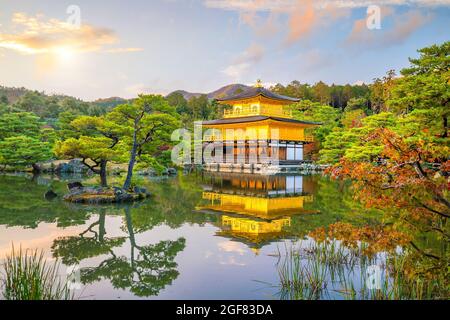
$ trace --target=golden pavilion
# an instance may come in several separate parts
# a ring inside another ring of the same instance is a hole
[[[229,238],[235,241],[246,243],[250,248],[257,249],[277,239],[289,237],[289,229],[292,215],[319,213],[317,211],[304,209],[304,204],[313,201],[313,197],[308,191],[311,186],[304,182],[302,176],[278,175],[264,175],[229,173],[219,173],[208,173],[204,178],[202,202],[196,209],[202,212],[211,212],[218,213],[220,217],[217,223],[220,230],[215,235]]]
[[[229,107],[224,112],[222,119],[201,122],[203,127],[209,130],[203,137],[203,145],[218,144],[223,156],[218,159],[204,162],[204,168],[208,171],[235,172],[242,172],[266,174],[274,174],[295,169],[304,161],[304,145],[313,142],[312,136],[305,134],[305,129],[318,126],[318,123],[293,119],[292,112],[286,107],[301,100],[299,99],[279,95],[264,88],[259,80],[255,86],[237,95],[217,100],[221,104]]]

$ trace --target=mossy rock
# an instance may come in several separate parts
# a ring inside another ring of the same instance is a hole
[[[121,203],[126,202],[131,202],[141,200],[146,198],[150,196],[146,189],[142,188],[136,188],[132,191],[125,190],[121,188],[117,188],[115,187],[111,188],[93,187],[81,187],[79,188],[75,188],[70,190],[68,194],[65,195],[63,199],[66,201],[74,203],[95,204]]]

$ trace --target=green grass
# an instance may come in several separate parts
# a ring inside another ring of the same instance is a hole
[[[7,300],[69,300],[73,299],[73,295],[68,287],[68,283],[59,276],[59,264],[57,261],[53,263],[49,263],[45,260],[43,251],[33,250],[27,250],[23,251],[21,247],[17,252],[13,247],[10,255],[8,255],[2,265],[2,271],[0,280],[3,298]]]

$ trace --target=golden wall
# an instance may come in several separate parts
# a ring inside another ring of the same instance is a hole
[[[213,141],[228,141],[251,140],[266,140],[270,139],[275,140],[302,141],[308,141],[305,137],[304,129],[307,127],[306,125],[285,123],[271,120],[265,120],[265,121],[246,123],[216,125],[211,125],[205,126],[211,129],[205,136],[205,140],[209,140],[211,135]]]

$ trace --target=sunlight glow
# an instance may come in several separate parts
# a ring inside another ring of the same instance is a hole
[[[72,48],[68,47],[57,47],[59,48],[55,48],[54,52],[59,58],[62,62],[67,62],[73,60],[75,56],[75,52]]]

